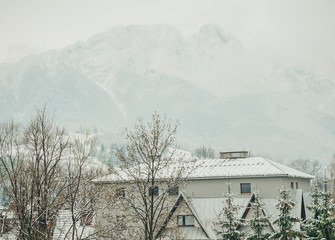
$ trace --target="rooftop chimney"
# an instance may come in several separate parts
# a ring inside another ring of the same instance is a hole
[[[220,159],[232,159],[243,158],[247,158],[249,156],[248,151],[236,151],[232,152],[220,152]]]

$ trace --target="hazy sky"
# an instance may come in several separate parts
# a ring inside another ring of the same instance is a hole
[[[0,0],[0,62],[14,62],[29,54],[37,53],[56,48],[61,48],[80,40],[85,40],[94,34],[106,31],[116,25],[141,24],[171,24],[180,29],[184,35],[197,31],[204,23],[211,23],[218,24],[231,33],[248,49],[252,50],[273,51],[312,61],[330,68],[335,68],[335,0],[244,0],[132,0],[28,0]]]

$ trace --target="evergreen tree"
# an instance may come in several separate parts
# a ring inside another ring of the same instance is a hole
[[[330,240],[335,239],[335,230],[334,232],[335,224],[335,219],[333,215],[335,209],[335,205],[332,203],[331,198],[332,192],[328,191],[328,184],[325,179],[323,186],[323,191],[319,191],[317,185],[316,185],[314,190],[311,194],[312,200],[313,200],[311,205],[307,207],[313,214],[313,218],[306,220],[303,226],[307,236],[308,236],[308,239],[323,239]]]
[[[250,240],[259,240],[268,239],[270,235],[269,233],[265,233],[264,231],[267,226],[269,226],[269,219],[265,214],[263,209],[264,203],[260,203],[258,193],[256,192],[253,197],[253,202],[249,203],[251,204],[251,208],[253,211],[252,218],[250,221],[250,226],[253,231],[248,237],[247,239]]]
[[[231,186],[229,182],[227,185],[227,194],[223,194],[226,199],[225,205],[221,211],[219,215],[219,221],[215,224],[219,227],[219,231],[217,229],[218,239],[229,240],[237,240],[241,239],[244,235],[244,233],[239,231],[240,226],[241,227],[242,223],[240,219],[238,219],[237,215],[236,217],[239,206],[233,204],[233,201],[236,195],[231,193]]]
[[[328,191],[328,184],[326,179],[324,182],[324,188],[320,195],[321,195],[321,206],[319,210],[319,217],[318,215],[319,223],[319,229],[322,235],[321,237],[324,239],[330,240],[335,239],[335,230],[334,232],[335,224],[335,219],[333,214],[335,209],[335,206],[331,200],[331,198],[332,192]]]
[[[280,199],[279,197],[278,202],[275,207],[279,210],[279,214],[278,218],[273,223],[278,225],[278,231],[270,237],[272,239],[289,240],[297,238],[302,236],[301,232],[293,229],[293,224],[300,221],[296,218],[291,216],[291,212],[293,207],[295,206],[294,202],[290,200],[290,196],[289,190],[285,187],[281,189],[280,190]]]
[[[303,228],[308,239],[321,239],[321,231],[318,229],[321,229],[320,214],[321,216],[321,204],[322,206],[321,197],[322,193],[318,190],[317,183],[315,183],[314,191],[310,194],[312,198],[312,202],[311,205],[307,206],[308,210],[312,213],[313,213],[313,217],[310,219],[306,219],[303,224]]]

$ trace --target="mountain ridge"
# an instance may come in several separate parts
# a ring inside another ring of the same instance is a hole
[[[163,25],[145,26],[124,26],[113,28],[108,32],[96,35],[83,42],[79,42],[62,49],[52,50],[42,54],[28,57],[15,64],[0,65],[0,108],[4,110],[0,120],[11,118],[24,122],[33,114],[35,107],[45,103],[56,115],[56,119],[72,128],[80,126],[96,127],[107,130],[112,129],[116,131],[124,126],[132,126],[137,117],[141,115],[147,117],[155,111],[167,114],[171,119],[180,119],[179,140],[191,145],[211,145],[221,150],[248,149],[260,153],[265,152],[276,157],[292,159],[303,156],[320,159],[330,158],[334,151],[335,134],[333,126],[335,122],[335,109],[331,108],[332,97],[335,92],[334,83],[316,72],[300,66],[261,64],[254,63],[252,58],[245,60],[245,52],[243,46],[229,33],[219,26],[207,24],[191,37],[185,37],[174,27]],[[196,84],[197,75],[204,85],[218,85],[217,91],[222,94],[215,95]]]

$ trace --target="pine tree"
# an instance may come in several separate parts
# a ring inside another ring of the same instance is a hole
[[[335,206],[331,200],[331,198],[332,192],[328,191],[328,184],[326,179],[324,182],[324,188],[320,195],[321,195],[321,206],[319,210],[319,216],[318,218],[320,222],[319,225],[319,230],[321,231],[322,237],[323,238],[329,240],[335,239],[335,230],[334,232],[335,224],[335,219],[333,214],[335,209]]]
[[[303,228],[308,239],[321,239],[321,231],[318,229],[321,229],[321,224],[319,218],[321,214],[321,204],[322,206],[321,197],[322,193],[318,190],[317,183],[315,183],[314,191],[309,195],[312,197],[312,201],[311,205],[307,206],[308,210],[312,213],[313,213],[313,217],[310,219],[306,219],[303,224]]]
[[[265,233],[264,231],[267,226],[269,226],[269,219],[265,214],[263,209],[264,203],[260,203],[258,193],[256,192],[253,197],[253,202],[249,203],[251,204],[251,208],[253,211],[252,219],[250,221],[250,226],[253,231],[248,237],[247,239],[250,240],[259,240],[268,239],[270,235],[269,233]]]
[[[331,198],[332,192],[328,191],[328,184],[325,179],[323,186],[323,191],[319,191],[317,185],[315,186],[314,190],[311,194],[312,200],[312,204],[307,207],[313,214],[313,218],[306,220],[303,226],[307,236],[308,236],[308,239],[323,239],[330,240],[335,239],[335,230],[334,232],[335,224],[335,219],[333,215],[335,209],[335,205],[332,203]]]
[[[280,190],[280,199],[279,197],[278,202],[275,207],[279,210],[279,214],[278,218],[273,223],[278,225],[278,232],[277,232],[271,236],[271,239],[275,239],[286,240],[294,239],[301,236],[302,235],[300,231],[297,231],[293,229],[293,224],[300,221],[296,218],[291,216],[291,212],[293,207],[295,206],[294,202],[290,200],[290,196],[289,190],[285,187],[281,189]]]
[[[219,227],[219,231],[217,229],[218,239],[231,240],[238,240],[242,238],[244,234],[244,233],[239,231],[240,226],[241,228],[242,223],[240,219],[236,216],[239,208],[238,206],[233,204],[233,201],[236,195],[231,193],[231,185],[229,182],[227,185],[227,194],[223,194],[226,199],[225,205],[221,211],[219,215],[219,221],[215,224]]]

